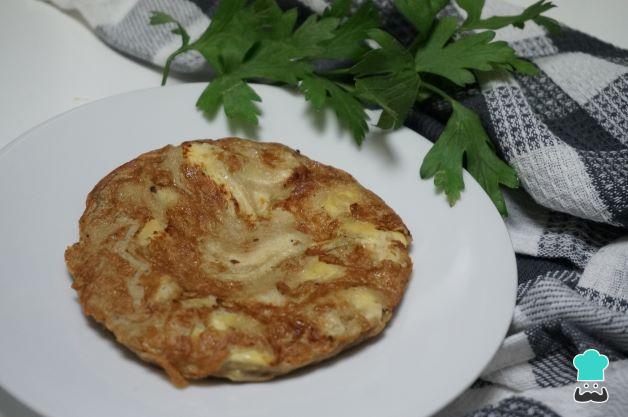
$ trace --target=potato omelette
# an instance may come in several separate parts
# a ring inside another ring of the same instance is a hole
[[[344,171],[317,162],[284,145],[231,138],[191,141],[148,152],[114,170],[100,181],[88,196],[85,210],[79,222],[80,240],[66,250],[65,259],[84,312],[115,334],[116,340],[137,354],[141,359],[161,366],[176,386],[184,386],[191,380],[214,376],[239,381],[266,380],[330,357],[382,331],[402,298],[413,266],[408,252],[412,237],[400,217],[377,196]]]

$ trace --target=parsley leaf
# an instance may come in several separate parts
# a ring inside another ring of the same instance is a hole
[[[221,1],[207,30],[194,42],[189,43],[189,36],[185,32],[184,45],[169,57],[164,73],[164,81],[174,57],[180,53],[191,50],[199,51],[217,73],[211,84],[206,88],[197,102],[197,107],[209,114],[214,114],[222,106],[228,117],[256,125],[261,112],[256,103],[262,100],[246,82],[256,80],[302,86],[305,91],[312,90],[314,104],[320,107],[329,106],[336,112],[342,125],[352,133],[356,141],[360,144],[368,129],[366,122],[367,117],[361,102],[340,83],[322,78],[315,74],[313,60],[323,58],[349,60],[362,54],[365,49],[366,32],[379,24],[376,9],[368,2],[364,4],[349,18],[344,15],[349,9],[350,3],[344,0],[334,3],[324,17],[310,16],[297,27],[297,10],[282,11],[274,0],[257,0],[249,3],[244,0]],[[182,31],[181,25],[168,15],[156,12],[151,24],[175,23]]]
[[[298,88],[317,110],[322,110],[325,106],[329,106],[336,114],[341,124],[346,128],[350,130],[359,146],[361,145],[368,128],[366,121],[368,117],[360,101],[347,91],[335,83],[324,78],[316,76],[304,77]]]
[[[459,6],[467,12],[467,18],[460,29],[464,30],[485,29],[497,30],[506,26],[512,25],[518,28],[523,28],[526,22],[532,20],[539,18],[541,14],[555,7],[555,5],[545,0],[540,0],[525,9],[520,15],[504,16],[495,16],[485,19],[481,19],[481,13],[486,0],[456,0]]]
[[[414,68],[414,60],[412,56],[394,37],[379,29],[369,31],[369,38],[377,42],[380,47],[369,51],[351,70],[357,77],[355,85],[358,91],[362,96],[379,105],[384,111],[377,125],[382,128],[390,128],[402,126],[415,100],[421,80]]]
[[[330,6],[325,9],[322,16],[325,17],[332,17],[341,18],[349,15],[351,6],[351,0],[338,0],[333,2]]]
[[[562,32],[562,28],[559,22],[547,16],[540,16],[533,18],[534,22],[544,27],[551,34],[556,35],[560,35]]]
[[[190,37],[189,35],[182,25],[171,16],[165,13],[157,11],[152,11],[150,18],[149,25],[162,25],[172,23],[176,24],[176,28],[171,31],[171,33],[181,36],[182,44],[175,52],[168,57],[166,61],[162,78],[162,84],[164,86],[168,77],[171,64],[175,57],[186,50],[190,41]]]
[[[301,57],[312,57],[319,56],[324,53],[325,49],[323,42],[333,39],[336,36],[334,32],[339,24],[339,19],[332,17],[323,18],[319,20],[316,16],[312,15],[305,20],[305,21],[295,32],[290,45],[299,53]]]
[[[451,43],[447,44],[457,30],[457,21],[455,17],[446,17],[437,24],[430,38],[423,49],[419,50],[415,58],[416,70],[420,72],[426,72],[438,75],[448,79],[460,86],[474,83],[476,79],[471,69],[483,71],[487,71],[498,68],[509,69],[517,69],[529,74],[533,73],[535,67],[524,64],[523,60],[517,57],[513,49],[504,41],[491,42],[495,36],[495,32],[491,31],[469,34]]]
[[[300,91],[304,94],[305,98],[309,101],[316,110],[322,110],[325,106],[328,95],[327,86],[328,81],[323,78],[315,76],[304,77],[299,86]]]
[[[502,215],[507,215],[507,211],[503,196],[499,188],[500,183],[514,189],[518,184],[516,172],[497,156],[490,145],[490,141],[476,113],[452,99],[452,114],[442,134],[424,158],[420,171],[420,175],[423,179],[434,177],[434,182],[437,189],[445,192],[450,205],[454,205],[464,187],[462,172],[463,157],[466,157],[468,171],[478,182],[487,193]]]
[[[257,116],[262,113],[255,103],[261,101],[261,99],[250,86],[241,79],[236,77],[226,76],[222,76],[217,78],[206,87],[196,103],[197,107],[203,110],[210,115],[215,114],[222,105],[225,113],[229,118],[245,122],[251,124],[258,124]]]
[[[422,39],[426,38],[438,13],[449,3],[449,0],[395,0],[395,4],[400,13],[417,29]]]
[[[366,36],[369,30],[379,27],[379,16],[377,11],[370,1],[367,1],[352,15],[341,25],[334,31],[334,37],[322,45],[325,48],[318,58],[333,59],[343,61],[355,60],[368,50],[368,46],[365,43]]]

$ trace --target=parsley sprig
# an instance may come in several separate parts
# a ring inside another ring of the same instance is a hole
[[[322,15],[312,15],[300,21],[296,9],[284,11],[272,0],[221,0],[208,29],[193,42],[183,26],[172,17],[162,12],[153,12],[150,23],[154,25],[174,25],[172,33],[181,36],[181,46],[169,56],[164,67],[162,85],[166,82],[174,58],[185,51],[197,50],[216,73],[195,104],[210,116],[222,107],[228,118],[255,125],[261,112],[258,104],[261,100],[250,83],[259,81],[298,88],[315,109],[331,108],[344,128],[349,131],[360,145],[369,129],[365,106],[376,105],[383,109],[377,125],[385,130],[401,127],[413,107],[436,97],[450,103],[452,111],[443,132],[424,159],[420,171],[421,178],[433,178],[436,188],[445,193],[450,204],[455,204],[464,188],[462,173],[463,164],[485,190],[501,213],[506,215],[506,207],[499,186],[518,187],[516,172],[498,157],[477,115],[452,97],[454,90],[477,83],[477,73],[491,71],[506,71],[534,75],[538,71],[534,65],[520,58],[506,42],[494,40],[495,30],[510,25],[521,28],[530,20],[556,31],[559,24],[541,14],[555,6],[546,0],[541,0],[527,8],[519,15],[482,18],[483,0],[455,0],[458,6],[467,13],[463,22],[452,16],[440,17],[449,0],[395,0],[398,10],[416,30],[416,38],[406,45],[381,28],[377,9],[368,1],[351,13],[351,0],[336,0]]]

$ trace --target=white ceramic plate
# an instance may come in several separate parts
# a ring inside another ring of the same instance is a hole
[[[225,137],[233,134],[222,114],[209,123],[193,106],[203,86],[198,83],[181,86],[151,89],[108,98],[71,111],[49,121],[20,137],[0,153],[0,280],[0,385],[41,414],[57,417],[258,416],[289,417],[356,416],[417,417],[431,414],[454,398],[475,379],[496,351],[511,319],[516,283],[516,264],[509,238],[500,216],[479,186],[465,173],[467,188],[458,204],[452,209],[434,190],[432,182],[418,179],[418,168],[431,143],[408,129],[369,137],[360,151],[348,136],[340,133],[333,116],[326,123],[314,123],[303,99],[269,86],[255,87],[263,99],[264,112],[257,138],[285,143],[312,158],[346,170],[381,197],[401,216],[413,235],[414,274],[403,302],[383,336],[321,365],[271,382],[242,384],[213,381],[196,384],[184,390],[175,389],[159,371],[140,362],[82,315],[63,260],[64,249],[77,238],[77,221],[84,208],[85,197],[99,179],[119,165],[148,150],[189,139]]]

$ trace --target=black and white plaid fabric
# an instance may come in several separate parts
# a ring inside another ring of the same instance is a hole
[[[483,74],[479,87],[466,92],[462,100],[480,114],[495,144],[518,173],[524,189],[506,194],[510,215],[506,221],[517,255],[519,279],[516,308],[510,330],[499,351],[474,385],[438,414],[444,416],[500,417],[511,416],[608,416],[625,417],[628,411],[628,52],[566,27],[560,36],[549,35],[539,26],[530,22],[523,30],[507,28],[498,31],[498,38],[509,42],[520,55],[533,61],[542,72],[536,77]],[[167,28],[147,26],[150,10],[166,11],[181,21],[193,38],[200,35],[209,23],[218,0],[51,0],[62,9],[76,9],[106,43],[127,54],[160,66],[180,42]],[[603,404],[580,404],[573,401],[577,373],[571,362],[575,354],[593,347],[609,357],[611,362],[605,374],[610,400]],[[439,121],[446,110],[437,103],[410,117],[408,125],[433,140],[443,128]],[[376,0],[388,28],[401,38],[413,31],[394,10],[391,0]],[[206,70],[204,60],[193,52],[176,59],[175,70],[188,73]],[[518,8],[497,0],[489,0],[485,9],[487,15],[516,13]],[[326,0],[300,0],[297,5],[320,13],[327,5]],[[294,5],[296,1],[284,0],[281,4]],[[446,12],[460,13],[453,5]]]

